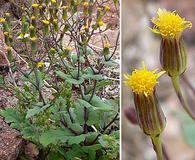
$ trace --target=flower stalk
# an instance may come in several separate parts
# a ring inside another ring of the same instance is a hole
[[[163,154],[162,146],[161,139],[161,135],[157,135],[159,136],[151,136],[152,144],[153,142],[153,147],[155,151],[157,156],[157,160],[163,160],[164,159]]]
[[[176,77],[171,77],[172,83],[174,87],[176,93],[180,102],[182,105],[184,109],[193,120],[195,120],[195,115],[191,109],[184,96],[183,95],[181,90],[179,78],[181,77],[178,76],[174,76]]]

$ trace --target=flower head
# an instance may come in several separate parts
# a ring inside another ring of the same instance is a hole
[[[35,3],[33,4],[32,5],[33,8],[38,8],[39,6],[39,4]]]
[[[106,4],[105,8],[108,12],[110,9],[111,8],[107,5]]]
[[[45,25],[49,25],[50,22],[47,20],[42,20],[42,21]]]
[[[37,68],[42,68],[45,64],[45,63],[41,61],[37,63]]]
[[[107,41],[105,44],[105,48],[110,48],[110,43]]]
[[[151,20],[154,25],[154,27],[152,28],[150,28],[153,33],[159,34],[163,37],[168,38],[175,38],[181,35],[184,30],[192,27],[192,23],[184,18],[180,17],[176,12],[177,11],[172,12],[168,11],[165,9],[161,9],[159,8],[157,12],[158,16],[155,18],[154,18]]]
[[[6,21],[6,19],[4,18],[0,18],[0,23],[5,23]]]
[[[71,47],[67,47],[66,50],[67,51],[69,52],[73,49]]]
[[[34,42],[38,39],[35,37],[31,37],[30,40]]]
[[[97,22],[99,27],[103,26],[104,24],[105,23],[101,20],[100,20]]]
[[[127,74],[124,74],[124,76],[127,80],[124,83],[128,86],[137,94],[144,94],[146,96],[150,95],[154,90],[155,85],[158,84],[158,79],[161,75],[165,73],[165,71],[164,71],[157,73],[156,74],[157,69],[153,70],[154,71],[149,71],[143,61],[142,66],[143,64],[143,69],[138,69],[140,70],[135,69],[132,73],[132,75]]]
[[[88,7],[89,5],[89,3],[88,2],[84,2],[84,7]]]
[[[51,1],[54,5],[56,2],[56,0],[51,0]]]

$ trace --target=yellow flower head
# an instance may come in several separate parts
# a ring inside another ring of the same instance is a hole
[[[34,30],[36,28],[32,25],[30,25],[29,29],[32,30]]]
[[[11,15],[9,14],[11,13],[7,12],[4,14],[8,17]]]
[[[6,21],[6,19],[4,18],[0,18],[0,23],[5,23]]]
[[[7,46],[6,49],[8,52],[12,50],[12,47],[11,46]]]
[[[84,25],[84,29],[87,30],[89,29],[89,27],[86,23],[86,25]]]
[[[39,4],[35,3],[33,4],[32,5],[33,8],[38,8],[39,6]]]
[[[41,68],[46,64],[43,62],[38,62],[37,64],[37,68]]]
[[[107,5],[106,4],[105,8],[107,11],[110,10],[110,7]]]
[[[143,69],[138,69],[140,70],[135,69],[132,73],[131,75],[127,74],[128,73],[124,74],[124,76],[127,80],[124,83],[129,87],[137,94],[144,94],[146,96],[150,95],[154,90],[155,85],[158,84],[158,79],[161,75],[165,73],[165,71],[162,71],[158,73],[155,72],[159,69],[156,69],[152,71],[147,70],[147,68],[143,61],[142,66],[143,64]]]
[[[84,7],[88,7],[89,5],[89,3],[88,2],[84,2]]]
[[[63,11],[64,10],[66,10],[70,7],[68,6],[62,6]]]
[[[36,18],[37,17],[33,16],[32,15],[31,20],[35,20]]]
[[[42,20],[42,21],[45,25],[49,25],[50,22],[47,20]]]
[[[101,20],[98,21],[98,26],[100,27],[104,25],[104,22]]]
[[[35,37],[31,37],[30,40],[34,42],[38,39]]]
[[[66,50],[67,51],[69,52],[73,49],[71,47],[67,47]]]
[[[104,47],[106,48],[110,48],[110,43],[108,41],[106,42]]]
[[[161,9],[159,8],[157,12],[158,16],[155,18],[154,18],[151,20],[154,25],[154,27],[152,28],[150,28],[153,33],[159,34],[163,37],[168,38],[175,38],[181,35],[184,30],[192,27],[192,23],[184,18],[180,17],[176,12],[177,11],[172,12],[168,11],[165,9]]]
[[[51,0],[51,1],[54,5],[56,2],[56,0]]]

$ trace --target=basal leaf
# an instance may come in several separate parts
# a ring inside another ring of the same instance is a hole
[[[12,108],[7,108],[6,110],[2,110],[0,111],[0,115],[4,117],[6,122],[8,123],[13,122],[19,123],[22,122],[23,118],[23,117],[16,109]]]
[[[68,144],[73,145],[74,144],[78,144],[82,142],[84,142],[85,138],[86,138],[87,134],[82,134],[78,136],[69,136],[68,139]]]
[[[66,142],[66,140],[70,138],[67,137],[72,135],[72,132],[70,130],[66,129],[62,129],[58,128],[60,129],[51,129],[43,133],[40,138],[40,143],[44,146],[48,146],[46,145],[52,144],[56,145],[59,142]]]

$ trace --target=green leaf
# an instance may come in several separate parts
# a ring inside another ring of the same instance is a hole
[[[78,123],[71,123],[73,124],[69,124],[69,127],[73,130],[78,133],[82,133],[83,131],[83,127],[80,127],[82,126]]]
[[[81,104],[75,102],[74,104],[75,106],[74,113],[76,114],[76,118],[77,118],[79,124],[83,125],[85,123],[84,116],[84,109],[83,105],[79,105]]]
[[[77,54],[73,53],[72,55],[71,53],[71,59],[74,64],[77,63],[78,58]]]
[[[66,156],[67,160],[77,160],[75,159],[81,160],[79,159],[84,153],[84,152],[80,145],[74,144],[72,145],[72,149],[66,153]]]
[[[69,136],[68,139],[68,144],[73,145],[74,144],[78,144],[85,141],[85,139],[87,135],[88,134],[82,134],[78,136]]]
[[[50,152],[48,156],[48,160],[65,160],[63,156],[58,152]]]
[[[100,133],[94,132],[89,132],[86,138],[86,142],[89,143],[93,142],[95,140],[99,134]]]
[[[23,135],[23,138],[30,140],[34,141],[32,142],[37,142],[39,139],[39,134],[37,130],[38,129],[33,126],[29,124],[30,125],[26,127],[21,130],[21,134]]]
[[[43,78],[42,74],[38,69],[37,72],[37,76],[39,87],[40,90],[43,86]]]
[[[93,106],[88,102],[85,100],[81,99],[77,99],[77,102],[84,107],[89,108],[93,108],[95,106]]]
[[[107,147],[108,145],[108,141],[104,140],[102,136],[98,138],[100,139],[98,140],[99,142],[102,146],[103,147]]]
[[[70,64],[67,60],[64,60],[63,63],[65,66],[71,69],[73,69],[75,68],[71,65]]]
[[[32,109],[29,109],[27,112],[26,119],[30,118],[35,115],[40,113],[41,112],[41,108],[37,106]]]
[[[56,71],[56,73],[58,76],[66,81],[71,84],[78,85],[83,83],[84,81],[85,80],[81,77],[80,76],[78,80],[74,78],[71,77],[71,75],[66,74],[61,71]]]
[[[1,74],[0,76],[0,85],[4,85],[5,83],[4,78]]]
[[[5,110],[0,111],[0,115],[4,117],[6,122],[8,123],[13,122],[22,122],[23,121],[23,117],[16,109],[12,108],[8,108]]]
[[[42,134],[40,138],[40,143],[44,146],[46,147],[47,145],[52,144],[56,145],[59,142],[65,142],[68,140],[66,139],[70,139],[67,137],[72,135],[72,131],[71,133],[68,129],[59,129],[53,130],[55,129],[51,129],[47,131]]]
[[[108,60],[110,61],[104,61],[103,63],[105,66],[112,67],[120,64],[117,64],[119,63],[113,60]]]
[[[99,112],[101,111],[95,110],[92,108],[88,108],[88,118],[87,123],[89,126],[92,125],[96,125],[97,123],[97,126],[100,122],[100,113]]]
[[[88,159],[91,160],[96,160],[96,152],[102,148],[100,144],[96,144],[88,146],[83,146],[83,151],[87,153],[88,153]]]
[[[99,81],[104,79],[102,75],[98,74],[100,75],[88,74],[84,74],[81,76],[85,79],[90,79]]]
[[[96,89],[99,90],[106,86],[111,85],[112,85],[112,81],[110,80],[101,80],[103,81],[99,81],[97,84]],[[94,86],[92,85],[88,87],[86,92],[88,93],[92,93],[90,92],[92,91]]]
[[[109,103],[103,100],[99,97],[97,96],[93,96],[93,97],[90,103],[93,107],[94,105],[98,110],[107,111],[114,111],[113,106],[109,104],[107,104]],[[87,100],[88,101],[91,95],[87,95],[86,97],[85,95],[85,100]]]
[[[40,107],[36,105],[37,106],[33,106],[33,108],[28,110],[27,112],[26,119],[31,118],[31,117],[36,115],[40,113],[41,112],[42,112],[49,107],[50,107],[50,104],[46,104],[48,105],[40,106]]]

